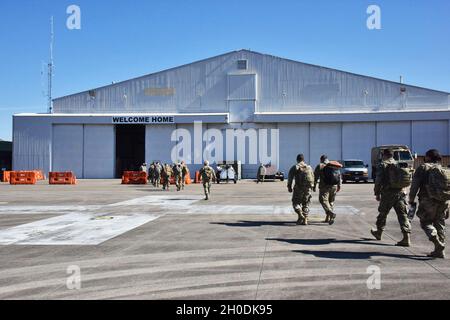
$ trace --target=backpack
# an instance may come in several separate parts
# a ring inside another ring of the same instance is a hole
[[[201,172],[202,180],[205,182],[209,182],[213,177],[213,173],[214,175],[213,169],[210,167],[203,167],[200,172]]]
[[[428,172],[428,177],[427,181],[426,188],[430,197],[436,200],[443,202],[450,200],[450,169],[441,167],[440,165],[438,165],[431,167]]]
[[[324,181],[323,182],[327,185],[332,186],[339,185],[340,181],[340,172],[339,168],[330,165],[326,165],[323,169],[323,177]]]
[[[314,175],[312,170],[309,166],[305,165],[297,165],[297,168],[295,178],[295,186],[302,188],[311,189],[314,183]]]
[[[181,169],[180,165],[177,165],[177,164],[173,166],[172,170],[174,175],[176,176],[181,175]]]
[[[388,184],[390,188],[395,189],[402,189],[410,186],[412,182],[412,174],[411,170],[407,167],[403,167],[399,164],[389,163],[386,168]]]

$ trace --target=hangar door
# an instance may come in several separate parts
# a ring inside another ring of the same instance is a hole
[[[84,134],[83,125],[54,125],[53,128],[52,161],[52,171],[73,171],[77,177],[82,178],[83,176],[83,136]]]
[[[52,171],[73,171],[78,178],[92,179],[114,178],[114,127],[107,125],[81,125],[53,125],[53,132],[52,157]]]

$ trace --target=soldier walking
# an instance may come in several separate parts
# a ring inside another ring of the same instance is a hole
[[[156,161],[154,168],[154,172],[153,181],[154,179],[153,183],[155,187],[159,188],[160,184],[161,174],[162,168],[158,161],[157,163]]]
[[[438,150],[433,149],[426,152],[425,164],[421,165],[414,174],[409,196],[409,202],[412,206],[417,194],[419,201],[419,207],[417,213],[422,228],[425,232],[429,239],[434,245],[434,251],[427,256],[435,258],[445,258],[445,242],[446,238],[445,231],[445,220],[449,218],[450,190],[450,169],[441,167],[442,158]]]
[[[189,170],[184,160],[183,162],[182,160],[181,165],[181,189],[184,190],[186,180],[186,176],[190,175],[189,174]]]
[[[173,172],[173,174],[177,191],[180,191],[182,186],[181,187],[182,181],[182,169],[181,164],[177,162],[177,163],[174,164],[172,168]]]
[[[173,173],[172,168],[169,164],[166,163],[163,167],[162,175],[164,180],[163,186],[163,190],[165,190],[169,191],[170,185],[170,180],[172,176]]]
[[[153,161],[149,168],[148,177],[148,178],[152,185],[154,185],[154,176],[155,168],[155,164]]]
[[[313,191],[316,192],[317,188],[317,184],[319,181],[319,200],[326,214],[325,222],[329,223],[331,225],[335,222],[336,215],[334,212],[334,204],[336,195],[341,189],[341,178],[340,173],[338,168],[332,165],[328,159],[327,155],[322,155],[320,159],[320,164],[316,166],[314,173],[314,186]]]
[[[261,163],[258,169],[257,178],[257,183],[263,183],[265,179],[266,171],[266,170],[265,166]]]
[[[209,161],[204,161],[204,165],[199,171],[199,172],[201,176],[205,195],[205,200],[209,200],[211,188],[211,182],[215,180],[216,179],[215,175],[214,170],[213,168],[209,166]]]
[[[300,153],[297,157],[297,164],[292,167],[289,172],[288,177],[288,182],[287,186],[289,193],[293,193],[292,202],[294,210],[298,216],[297,225],[307,225],[308,223],[309,206],[311,201],[311,191],[313,187],[314,181],[314,176],[312,168],[307,164],[305,162],[304,155]],[[292,187],[293,180],[296,184]]]
[[[377,230],[371,230],[372,235],[378,240],[381,240],[382,234],[385,228],[387,216],[392,208],[395,210],[403,236],[402,240],[396,244],[397,246],[410,247],[410,241],[411,226],[407,215],[408,211],[406,200],[406,194],[405,190],[411,183],[411,173],[406,164],[398,164],[393,158],[393,152],[389,149],[384,149],[382,157],[382,161],[378,169],[375,183],[374,192],[376,199],[379,203],[379,214],[376,222]]]

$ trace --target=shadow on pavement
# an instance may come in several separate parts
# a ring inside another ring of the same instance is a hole
[[[232,227],[251,227],[272,226],[291,226],[300,227],[298,226],[297,226],[295,221],[241,221],[233,223],[217,222],[211,222],[210,224],[222,225]],[[328,223],[320,222],[310,222],[309,225],[312,226],[312,225],[317,226],[329,226],[329,224]]]
[[[327,245],[332,243],[341,244],[361,244],[381,246],[393,246],[395,245],[387,244],[374,240],[375,239],[364,238],[357,240],[337,240],[333,238],[323,239],[292,239],[272,238],[268,238],[265,240],[270,240],[284,242],[291,244],[308,245]]]
[[[363,252],[341,251],[333,251],[329,250],[325,251],[298,250],[297,250],[293,250],[292,252],[314,255],[314,256],[319,258],[336,259],[352,259],[365,260],[376,257],[386,257],[406,259],[416,260],[419,261],[430,260],[430,258],[413,255],[392,254],[388,253],[372,252]]]

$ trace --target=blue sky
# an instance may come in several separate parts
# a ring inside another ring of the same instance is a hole
[[[41,73],[48,58],[49,32],[49,19],[52,14],[55,20],[55,71],[53,96],[56,97],[123,80],[243,48],[310,63],[395,81],[403,74],[406,83],[450,92],[450,0],[413,1],[409,0],[285,0],[272,1],[258,0],[197,0],[185,1],[121,0],[0,0],[0,138],[11,140],[12,114],[26,112],[46,112],[46,72]],[[76,3],[81,9],[81,30],[67,30],[66,25],[66,7]],[[382,30],[367,30],[367,7],[372,4],[380,5]]]

